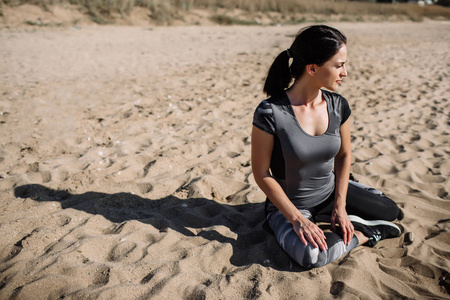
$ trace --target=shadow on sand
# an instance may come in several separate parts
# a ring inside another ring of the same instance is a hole
[[[252,203],[236,205],[224,204],[206,198],[194,198],[182,199],[172,196],[154,200],[145,198],[129,193],[119,193],[111,194],[95,192],[88,192],[77,195],[61,190],[53,190],[39,184],[32,184],[16,187],[14,191],[15,196],[19,198],[27,198],[42,202],[49,201],[60,202],[62,209],[72,208],[95,215],[100,215],[113,222],[117,223],[118,227],[123,226],[126,221],[135,220],[151,225],[162,232],[172,229],[188,237],[200,236],[208,240],[223,243],[229,243],[233,249],[233,254],[230,258],[230,263],[236,266],[245,266],[253,264],[258,264],[282,271],[302,271],[301,267],[294,263],[290,259],[279,246],[264,219],[264,203]],[[226,226],[237,235],[236,239],[224,236],[212,228],[218,225]],[[196,234],[187,228],[196,229]]]

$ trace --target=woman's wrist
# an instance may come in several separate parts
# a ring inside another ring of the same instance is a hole
[[[287,219],[289,220],[291,224],[298,223],[304,223],[304,221],[306,218],[297,210],[295,211],[298,213],[296,213],[289,218]]]
[[[346,211],[346,204],[345,202],[341,202],[335,201],[334,206],[334,211],[337,212]]]

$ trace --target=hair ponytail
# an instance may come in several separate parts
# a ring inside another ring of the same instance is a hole
[[[289,66],[289,61],[290,57],[288,52],[289,51],[285,50],[278,55],[271,66],[268,72],[264,86],[263,91],[269,96],[271,96],[281,92],[288,87],[292,79],[292,78]]]
[[[265,82],[263,90],[269,97],[282,92],[289,86],[292,78],[299,79],[304,73],[306,65],[311,64],[322,65],[332,57],[347,41],[346,37],[336,29],[325,25],[314,25],[302,29],[297,35],[294,41],[288,50],[281,52],[277,57],[270,68]],[[293,60],[291,66],[289,66],[289,60],[292,56]]]

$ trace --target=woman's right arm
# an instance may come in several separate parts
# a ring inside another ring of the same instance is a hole
[[[274,136],[265,132],[257,127],[253,126],[252,132],[251,153],[251,164],[254,177],[257,184],[270,200],[293,225],[295,231],[305,246],[308,240],[315,248],[319,246],[324,251],[328,248],[325,240],[325,236],[322,230],[315,224],[303,216],[289,199],[279,184],[271,175],[269,170],[274,143]]]

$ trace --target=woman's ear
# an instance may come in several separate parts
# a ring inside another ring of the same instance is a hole
[[[310,65],[306,65],[306,70],[309,75],[313,77],[315,74],[317,66],[316,64],[308,64]]]

